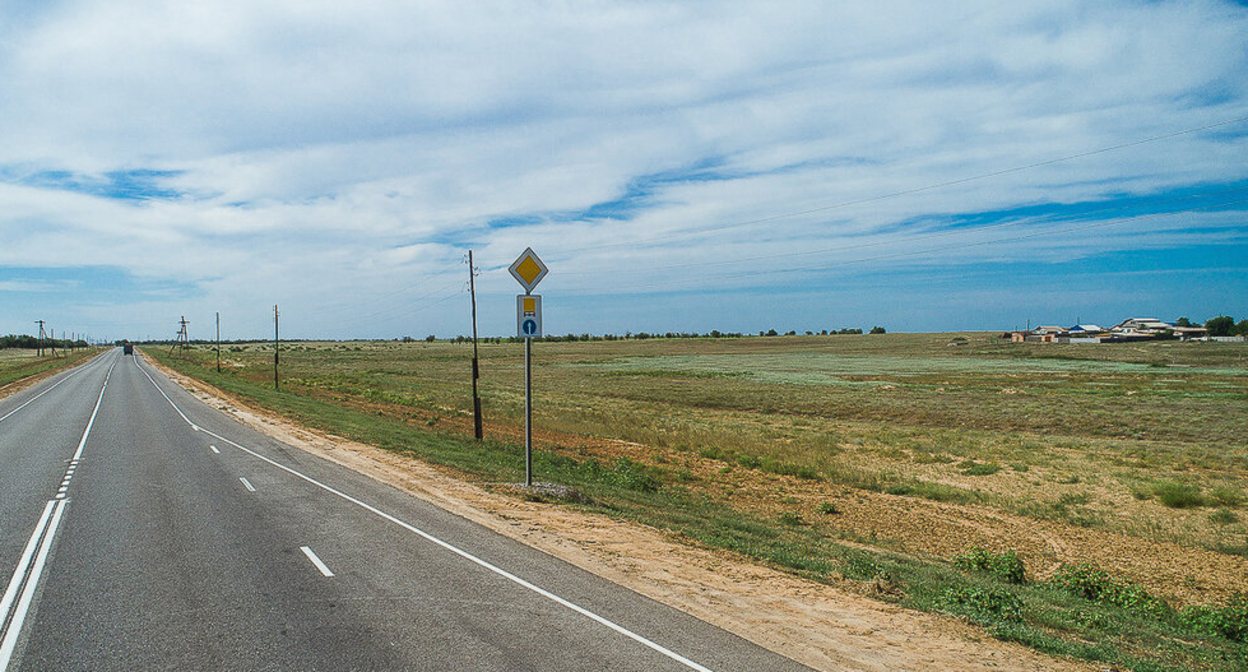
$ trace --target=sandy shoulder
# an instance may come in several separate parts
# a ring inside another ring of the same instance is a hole
[[[1101,670],[1105,668],[1048,657],[1019,645],[998,641],[959,619],[908,610],[837,587],[808,581],[737,559],[727,554],[683,544],[662,532],[636,523],[548,504],[529,502],[483,489],[430,465],[359,443],[313,431],[247,405],[213,387],[181,375],[147,360],[192,394],[240,422],[278,440],[336,462],[653,599],[694,616],[818,670],[894,671],[899,670]]]

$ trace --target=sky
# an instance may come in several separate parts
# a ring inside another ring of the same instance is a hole
[[[7,0],[0,4],[0,333],[33,333],[41,319],[52,329],[102,340],[172,338],[184,316],[192,339],[214,339],[218,313],[223,339],[271,337],[277,304],[283,337],[340,339],[472,334],[466,253],[473,251],[481,335],[514,335],[517,283],[506,269],[528,247],[550,268],[540,285],[545,333],[744,332],[884,327],[890,331],[1008,330],[1032,324],[1116,323],[1128,317],[1248,316],[1248,5],[1227,0],[980,2],[747,2],[727,0],[477,2],[258,0]]]

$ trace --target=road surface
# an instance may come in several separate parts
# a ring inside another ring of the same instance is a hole
[[[117,349],[0,402],[0,671],[145,670],[499,670],[776,671],[807,670],[792,661],[328,461],[256,433],[193,398],[151,367]]]

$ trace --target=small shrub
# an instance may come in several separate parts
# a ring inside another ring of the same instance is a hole
[[[627,458],[619,458],[613,468],[611,481],[618,486],[631,490],[645,492],[652,492],[657,490],[659,486],[658,480],[645,471],[643,466]]]
[[[823,480],[822,475],[815,468],[807,466],[798,467],[794,475],[801,479],[808,480],[819,481]]]
[[[779,518],[781,523],[788,526],[802,526],[806,524],[805,521],[799,513],[793,512],[785,512]]]
[[[993,553],[981,547],[974,547],[954,557],[952,561],[955,566],[966,571],[974,571],[988,573],[1008,583],[1021,584],[1025,582],[1025,565],[1013,550],[1008,550],[998,554]]]
[[[576,469],[586,477],[593,481],[639,492],[653,492],[658,490],[660,484],[658,480],[647,471],[644,466],[625,457],[618,459],[610,469],[606,468],[596,458],[591,458],[579,464]]]
[[[840,511],[834,503],[825,501],[820,504],[818,508],[819,513],[827,515],[835,515],[840,513]]]
[[[964,475],[977,476],[993,475],[1001,471],[1001,466],[996,464],[988,463],[980,463],[972,461],[967,461],[960,465],[961,471]]]
[[[699,456],[706,459],[711,459],[720,460],[724,459],[723,451],[717,447],[709,446],[698,449]]]
[[[762,462],[759,457],[751,455],[744,455],[736,457],[737,464],[745,468],[753,469],[757,469],[762,466]]]
[[[1170,482],[1160,482],[1153,487],[1153,493],[1163,505],[1172,508],[1192,508],[1204,506],[1206,502],[1199,488],[1195,486]]]
[[[1023,620],[1023,603],[1017,596],[1003,588],[990,588],[955,586],[946,590],[941,600],[945,608],[951,612],[963,615],[978,623],[985,624],[1002,621],[1020,624]]]
[[[1091,564],[1064,565],[1052,579],[1052,584],[1073,595],[1095,602],[1112,604],[1137,613],[1155,617],[1161,616],[1170,611],[1170,607],[1162,600],[1150,594],[1141,586],[1112,576]]]
[[[1180,621],[1194,630],[1215,634],[1240,643],[1248,643],[1248,597],[1238,594],[1227,607],[1219,608],[1200,606],[1186,607],[1180,611]]]

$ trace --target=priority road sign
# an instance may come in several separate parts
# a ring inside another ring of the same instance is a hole
[[[524,288],[527,293],[531,293],[548,272],[548,268],[538,257],[531,248],[527,248],[510,266],[509,271]]]
[[[542,324],[541,295],[526,294],[517,296],[517,336],[526,339],[539,338],[543,336]]]

